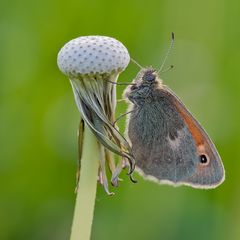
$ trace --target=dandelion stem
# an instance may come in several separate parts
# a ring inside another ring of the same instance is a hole
[[[93,219],[95,200],[96,195],[97,181],[99,162],[99,145],[95,136],[85,124],[84,135],[84,139],[82,152],[81,165],[79,186],[78,188],[75,207],[70,240],[89,240],[91,233],[91,228]]]

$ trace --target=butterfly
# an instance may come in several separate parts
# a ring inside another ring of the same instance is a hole
[[[124,91],[124,96],[127,100],[129,104],[129,114],[126,125],[126,134],[131,146],[133,156],[136,162],[136,168],[140,174],[149,179],[161,183],[167,183],[175,185],[187,185],[196,188],[214,188],[219,185],[224,181],[225,175],[224,167],[221,159],[212,141],[198,121],[192,115],[182,102],[171,89],[162,83],[157,70],[151,67],[142,68],[133,81]]]

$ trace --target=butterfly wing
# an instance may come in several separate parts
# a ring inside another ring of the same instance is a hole
[[[132,145],[132,151],[135,158],[137,167],[144,176],[162,182],[166,181],[171,183],[178,184],[190,185],[197,188],[213,188],[220,184],[224,179],[224,169],[220,158],[214,145],[206,133],[200,125],[186,108],[177,96],[167,87],[163,87],[153,91],[154,100],[147,102],[142,107],[133,106],[135,110],[130,117],[128,127],[128,135]]]

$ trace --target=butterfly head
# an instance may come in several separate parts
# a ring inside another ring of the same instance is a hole
[[[150,83],[155,81],[157,76],[156,73],[157,72],[153,69],[148,69],[144,71],[142,78],[143,82],[147,82]]]
[[[157,78],[157,71],[151,67],[146,67],[148,68],[143,68],[138,74],[136,78],[137,82],[139,82],[147,84],[151,84],[155,82],[156,82]]]

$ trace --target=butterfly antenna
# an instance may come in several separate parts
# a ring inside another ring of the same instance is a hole
[[[137,61],[132,58],[131,57],[131,61],[135,64],[141,69],[143,69],[143,68]]]
[[[175,66],[171,65],[166,69],[162,70],[161,73],[164,73],[174,68],[174,67]]]
[[[158,69],[157,73],[161,72],[169,55],[172,49],[173,49],[175,36],[173,32],[171,34],[171,40],[170,47],[169,47],[164,59],[159,70]]]

